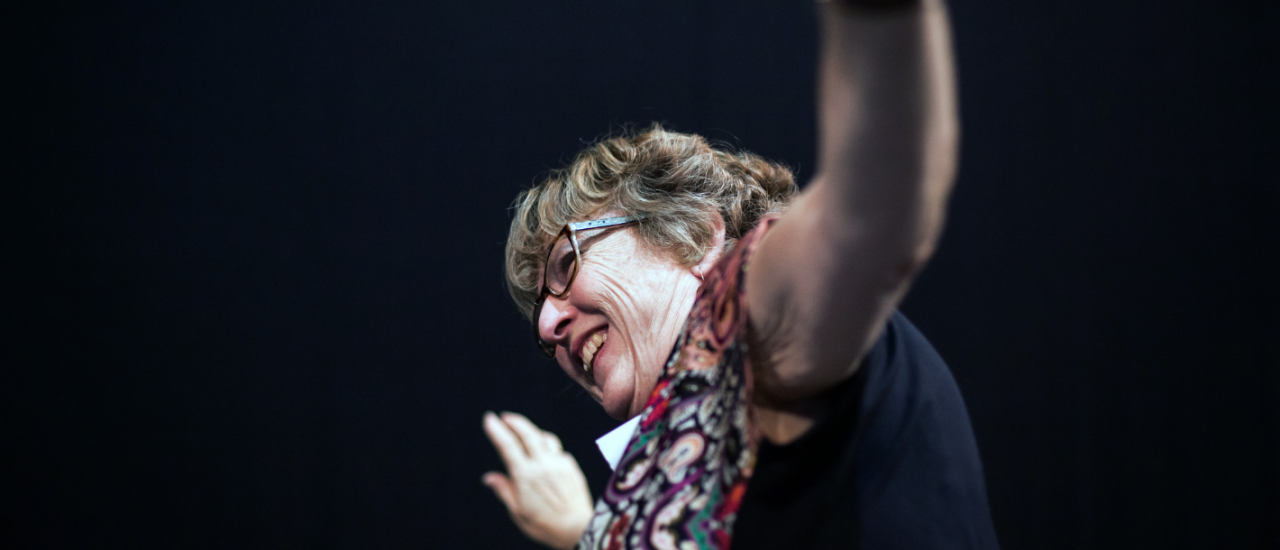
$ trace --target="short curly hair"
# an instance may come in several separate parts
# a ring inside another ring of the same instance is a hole
[[[568,166],[553,171],[539,184],[518,194],[513,206],[514,214],[505,250],[505,267],[508,290],[520,311],[530,320],[541,289],[540,274],[549,242],[567,223],[591,219],[604,212],[647,217],[637,228],[641,240],[654,249],[667,251],[679,264],[692,266],[702,259],[714,237],[713,211],[724,219],[726,248],[730,247],[766,215],[784,210],[799,192],[790,169],[753,154],[710,143],[701,136],[668,131],[656,123],[645,130],[603,139],[581,151]]]

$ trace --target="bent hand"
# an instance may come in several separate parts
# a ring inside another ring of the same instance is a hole
[[[581,537],[593,514],[591,497],[583,474],[575,459],[562,449],[559,439],[553,434],[541,430],[525,417],[515,413],[504,413],[500,416],[486,412],[483,423],[485,432],[502,457],[508,473],[488,472],[482,478],[483,483],[491,488],[508,509],[513,520],[526,535],[538,542],[554,548],[572,549]]]

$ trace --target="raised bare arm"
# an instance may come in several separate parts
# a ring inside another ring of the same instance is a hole
[[[937,244],[956,165],[958,128],[952,58],[946,11],[941,0],[920,0],[890,9],[864,9],[835,2],[819,5],[823,29],[819,85],[819,151],[817,176],[760,244],[746,284],[752,322],[771,360],[757,383],[757,397],[765,404],[799,403],[851,375]]]

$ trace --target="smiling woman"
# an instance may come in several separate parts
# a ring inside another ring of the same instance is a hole
[[[789,170],[759,157],[713,146],[700,137],[654,128],[598,142],[517,199],[505,256],[511,297],[532,322],[539,346],[618,420],[639,417],[639,423],[593,513],[578,466],[554,437],[517,414],[486,415],[484,426],[509,470],[484,477],[526,535],[555,548],[735,548],[826,547],[995,548],[977,449],[959,391],[939,356],[895,308],[935,247],[953,177],[958,131],[945,7],[938,0],[834,3],[821,9],[825,32],[820,87],[820,172],[804,194],[799,194]]]
[[[728,241],[734,242],[768,214],[781,211],[797,193],[790,171],[756,156],[713,148],[700,136],[674,133],[655,126],[639,134],[608,139],[581,152],[574,162],[519,198],[508,244],[508,279],[512,297],[531,318],[539,344],[614,417],[622,420],[638,414],[650,393],[700,286],[699,277],[715,262]],[[596,220],[578,221],[593,216],[605,216]]]

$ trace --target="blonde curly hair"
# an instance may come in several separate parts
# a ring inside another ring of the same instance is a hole
[[[580,152],[568,166],[551,172],[541,183],[518,194],[513,205],[514,214],[505,250],[505,267],[508,290],[520,311],[530,320],[541,289],[541,271],[548,245],[566,223],[591,219],[606,211],[621,216],[647,216],[635,229],[643,242],[656,250],[666,251],[680,265],[692,266],[702,259],[714,238],[714,211],[724,220],[726,249],[754,227],[763,216],[784,210],[799,192],[790,169],[750,153],[707,142],[702,136],[669,131],[656,124],[646,129],[602,140]]]

